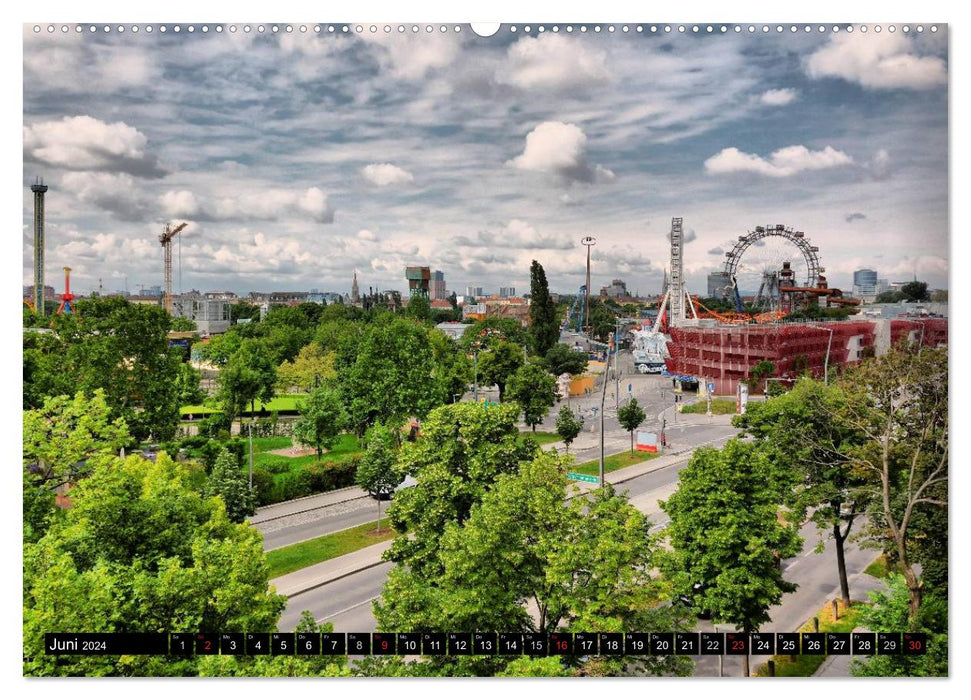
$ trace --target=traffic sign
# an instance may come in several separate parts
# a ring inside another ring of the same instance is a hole
[[[629,393],[632,392],[632,383],[630,383],[628,384],[628,388],[627,390]]]
[[[714,393],[715,389],[715,385],[712,381],[707,384],[707,390],[709,394],[710,394]]]
[[[600,479],[596,476],[583,474],[571,472],[567,474],[567,478],[577,481],[592,483],[598,483]]]

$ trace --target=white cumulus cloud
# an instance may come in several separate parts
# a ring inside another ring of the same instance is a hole
[[[783,88],[781,89],[771,89],[764,92],[760,97],[760,101],[764,104],[772,106],[783,106],[789,104],[795,100],[798,94],[796,90],[791,88]]]
[[[555,176],[567,182],[608,182],[616,178],[613,172],[599,165],[591,166],[588,162],[586,156],[587,137],[581,129],[573,124],[552,121],[541,123],[527,135],[524,152],[507,163],[521,170],[540,172]]]
[[[719,174],[735,172],[752,172],[771,177],[787,177],[803,171],[826,169],[850,164],[854,161],[850,156],[843,152],[828,146],[821,150],[813,151],[802,145],[793,145],[778,150],[772,153],[768,159],[754,154],[745,153],[734,147],[726,148],[705,161],[705,169],[710,174]]]
[[[412,183],[414,179],[413,175],[406,170],[390,163],[382,163],[378,164],[369,164],[362,169],[363,176],[370,182],[378,186],[385,186]]]
[[[544,34],[537,37],[524,37],[509,47],[505,63],[497,72],[497,81],[523,90],[565,93],[583,91],[611,83],[613,78],[606,64],[606,52],[566,37],[552,34]]]
[[[324,191],[316,186],[304,190],[264,189],[252,194],[228,197],[208,197],[200,200],[192,193],[185,190],[168,191],[158,199],[167,216],[193,218],[203,221],[274,221],[307,218],[319,223],[333,223],[334,212]]]
[[[159,165],[157,157],[146,151],[147,137],[137,129],[123,122],[108,123],[85,115],[64,118],[57,121],[40,122],[23,127],[24,159],[75,171],[107,171],[157,179],[167,173]]]
[[[813,78],[837,77],[873,89],[928,89],[947,83],[947,69],[944,61],[940,57],[916,54],[916,44],[902,33],[885,33],[862,36],[842,33],[834,35],[828,44],[810,55],[805,62],[806,73]]]

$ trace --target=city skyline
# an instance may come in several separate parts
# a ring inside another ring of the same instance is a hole
[[[443,271],[449,288],[528,289],[530,260],[544,264],[552,291],[572,294],[585,280],[583,235],[594,235],[592,282],[595,290],[619,277],[643,294],[660,292],[672,215],[685,217],[685,274],[692,293],[704,293],[708,273],[720,269],[734,239],[759,225],[783,223],[803,231],[817,247],[831,285],[850,290],[853,270],[872,267],[891,280],[921,278],[933,288],[948,286],[947,27],[920,34],[798,33],[686,35],[615,30],[572,32],[505,27],[488,40],[464,31],[403,32],[322,30],[261,35],[237,31],[134,34],[24,32],[24,113],[23,282],[32,285],[31,181],[40,174],[51,187],[47,195],[47,281],[61,291],[60,267],[70,266],[76,291],[133,288],[161,284],[162,258],[158,236],[165,221],[189,221],[181,245],[181,289],[248,291],[321,288],[348,291],[355,268],[363,286],[405,290],[404,267],[417,265]]]

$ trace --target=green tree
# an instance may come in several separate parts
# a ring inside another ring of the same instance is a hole
[[[468,386],[473,381],[473,369],[472,362],[466,354],[460,350],[456,343],[443,332],[434,328],[428,330],[433,362],[433,377],[439,388],[439,403],[453,403],[456,397],[464,395]]]
[[[251,412],[255,412],[255,401],[258,397],[264,403],[268,402],[274,397],[276,380],[276,367],[264,341],[257,339],[244,339],[239,348],[219,372],[218,381],[219,388],[218,395],[230,422],[243,413],[249,403]]]
[[[906,301],[913,302],[928,301],[930,297],[927,283],[915,280],[902,286],[900,290]]]
[[[535,432],[536,425],[542,423],[544,418],[556,402],[558,397],[556,379],[540,364],[531,362],[518,368],[509,380],[508,387],[508,398],[519,404],[523,414],[524,421]]]
[[[417,294],[410,297],[405,311],[405,315],[422,323],[428,322],[431,318],[432,314],[428,297],[422,294]]]
[[[90,632],[213,632],[275,629],[286,599],[268,590],[268,573],[260,533],[250,526],[229,522],[221,499],[207,499],[187,487],[188,471],[161,453],[154,463],[138,457],[106,459],[72,490],[73,508],[64,513],[38,542],[24,546],[23,641],[23,674],[31,676],[109,676],[195,675],[197,660],[147,656],[54,656],[43,653],[44,632],[63,630]]]
[[[622,427],[630,433],[631,439],[631,455],[634,451],[634,442],[633,431],[637,429],[646,419],[646,415],[642,408],[638,405],[636,398],[632,398],[620,408],[617,413],[618,421]]]
[[[171,321],[171,330],[183,332],[196,331],[197,327],[196,323],[191,319],[183,317],[173,317]]]
[[[247,517],[256,514],[257,496],[255,490],[249,487],[246,476],[240,469],[236,456],[223,448],[216,459],[203,493],[206,497],[218,497],[222,499],[228,519],[235,523],[243,523]]]
[[[480,385],[497,385],[499,392],[500,403],[504,400],[506,387],[511,378],[524,363],[524,352],[523,347],[506,341],[500,341],[493,344],[490,351],[480,353],[478,357],[478,372]]]
[[[768,360],[764,360],[757,363],[750,369],[747,383],[751,391],[757,390],[762,381],[774,375],[776,371],[776,367],[774,363]]]
[[[30,370],[23,378],[32,385],[25,385],[24,397],[37,401],[30,408],[37,408],[46,396],[73,395],[79,390],[88,394],[102,388],[113,418],[123,418],[136,439],[171,440],[177,430],[180,418],[177,381],[180,365],[181,350],[169,348],[167,336],[172,318],[162,308],[132,304],[118,296],[78,300],[75,314],[55,314],[49,321],[53,332],[42,334],[27,332],[24,336],[25,368]]]
[[[651,574],[657,545],[651,541],[647,519],[610,488],[599,490],[591,500],[568,497],[564,458],[544,452],[523,463],[516,472],[500,474],[463,523],[448,521],[439,549],[440,573],[430,578],[415,577],[414,572],[399,566],[392,570],[384,594],[374,608],[380,629],[499,629],[546,634],[556,631],[678,629],[673,610],[655,605],[660,589]],[[682,659],[671,656],[637,658],[650,674],[684,672],[691,666]],[[493,656],[478,660],[479,675],[502,673],[511,659]],[[562,664],[581,667],[582,660],[561,658]],[[536,620],[527,605],[536,608]],[[437,662],[447,666],[449,659]]]
[[[205,393],[201,387],[201,372],[189,363],[181,363],[176,381],[177,382],[178,402],[182,406],[201,404],[206,397]]]
[[[926,653],[919,655],[876,655],[855,659],[851,667],[851,674],[855,676],[878,677],[907,677],[948,676],[948,635],[947,600],[933,594],[927,596],[916,619],[910,617],[910,592],[906,580],[900,575],[892,574],[887,578],[887,591],[878,590],[870,592],[869,597],[872,605],[860,609],[859,624],[866,629],[877,631],[887,630],[921,632],[928,633]]]
[[[550,296],[547,279],[542,265],[533,259],[530,269],[530,283],[529,332],[532,350],[538,355],[545,356],[552,347],[556,344],[559,337],[559,322],[556,311],[556,306]]]
[[[389,497],[403,480],[404,475],[395,470],[397,437],[393,431],[377,423],[368,432],[367,449],[358,466],[355,482],[376,499],[378,506],[378,525],[380,529],[381,511],[381,501],[383,497]]]
[[[23,415],[23,463],[31,473],[29,484],[52,490],[63,485],[76,482],[91,470],[97,457],[114,454],[132,441],[125,421],[120,418],[111,419],[111,410],[107,403],[104,390],[94,390],[90,397],[79,391],[73,397],[63,396],[47,398],[41,408],[25,411]]]
[[[440,385],[433,381],[433,356],[427,329],[411,320],[398,317],[384,317],[390,320],[371,323],[366,328],[358,346],[353,363],[339,373],[341,391],[350,416],[351,425],[359,435],[368,427],[378,421],[391,425],[398,425],[411,416],[422,418],[441,401]]]
[[[330,449],[341,433],[347,421],[340,395],[336,389],[323,385],[313,389],[305,402],[299,402],[297,408],[301,415],[294,424],[293,433],[296,440],[303,444],[314,446],[319,460],[325,449]]]
[[[477,321],[465,330],[459,342],[460,347],[467,352],[472,352],[474,348],[485,349],[490,348],[494,345],[504,341],[521,346],[528,342],[528,334],[519,321],[512,318],[499,318],[489,317]]]
[[[616,327],[616,319],[614,314],[605,306],[601,300],[594,298],[590,298],[590,316],[586,324],[590,328],[590,332],[593,337],[600,342],[608,342],[615,331]]]
[[[565,373],[576,375],[584,373],[587,367],[588,359],[586,353],[575,351],[565,344],[556,342],[545,355],[545,362],[552,374],[558,377]]]
[[[810,378],[803,378],[787,393],[774,398],[770,401],[750,404],[745,414],[735,417],[732,422],[754,438],[759,448],[769,459],[772,470],[771,483],[777,485],[780,500],[794,509],[794,519],[802,523],[807,514],[822,532],[828,531],[834,541],[837,557],[837,572],[844,606],[848,607],[851,603],[845,559],[845,543],[857,518],[865,509],[868,497],[861,475],[855,472],[847,454],[857,439],[850,427],[833,418],[842,410],[846,398],[840,388],[826,386]]]
[[[201,356],[215,365],[221,367],[226,365],[232,355],[238,351],[243,339],[234,327],[225,333],[211,337],[199,346]]]
[[[446,522],[464,522],[473,504],[478,502],[500,474],[515,471],[521,461],[534,455],[537,450],[535,444],[521,444],[517,427],[518,405],[483,406],[466,402],[440,407],[432,411],[422,425],[421,440],[402,444],[396,465],[399,474],[413,476],[416,485],[397,494],[387,513],[398,535],[385,558],[405,565],[418,577],[440,566],[436,555]]]
[[[902,292],[895,290],[888,290],[877,295],[876,299],[876,303],[897,303],[901,301],[905,298]]]
[[[560,410],[556,422],[556,431],[565,444],[568,453],[569,447],[582,430],[584,423],[582,416],[578,416],[571,410],[569,406],[564,405]]]
[[[301,391],[308,391],[319,384],[329,382],[335,379],[337,375],[335,367],[336,352],[324,350],[319,344],[312,342],[301,348],[296,358],[292,361],[284,361],[277,370],[277,386],[286,392],[295,386]]]
[[[870,537],[880,542],[905,579],[910,592],[911,618],[916,619],[920,611],[923,582],[915,569],[912,554],[915,542],[924,536],[919,526],[936,509],[946,509],[948,504],[949,454],[948,369],[946,349],[923,348],[917,355],[902,347],[897,347],[885,355],[866,361],[845,374],[840,384],[847,398],[831,418],[857,433],[858,444],[846,451],[851,466],[863,479],[869,495]]]
[[[345,656],[317,655],[264,655],[251,656],[220,654],[198,656],[198,676],[204,677],[302,678],[313,677],[349,677],[361,674],[351,672]],[[296,633],[334,632],[332,623],[317,623],[310,611],[303,611],[299,622],[295,628]]]
[[[233,322],[243,319],[258,319],[260,314],[259,306],[245,301],[237,301],[230,306],[230,317]]]
[[[694,611],[709,611],[714,622],[731,624],[742,632],[753,632],[770,620],[767,609],[781,602],[784,593],[795,591],[796,586],[784,580],[777,561],[798,554],[801,545],[797,524],[785,525],[779,521],[777,491],[769,485],[771,470],[766,457],[753,445],[733,439],[722,449],[698,448],[680,477],[678,490],[660,506],[671,519],[666,531],[671,550],[662,560],[661,569],[672,583],[675,593],[691,598]],[[747,656],[744,675],[749,676]]]

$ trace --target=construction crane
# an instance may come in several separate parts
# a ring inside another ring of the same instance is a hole
[[[182,223],[174,228],[169,224],[166,224],[159,239],[164,251],[164,305],[167,312],[171,314],[172,308],[172,262],[171,243],[174,237],[182,231],[187,225],[187,223]]]

